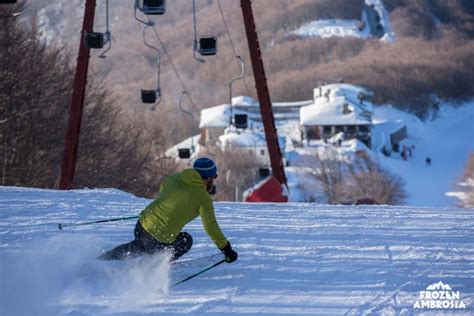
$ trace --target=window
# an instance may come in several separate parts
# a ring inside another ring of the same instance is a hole
[[[335,132],[338,133],[343,131],[343,126],[339,126],[341,125],[335,127]]]
[[[360,125],[359,127],[359,131],[365,133],[367,133],[369,130],[367,125]]]
[[[331,126],[324,126],[323,131],[324,134],[330,134],[331,132]]]
[[[260,152],[261,156],[265,156],[265,150],[261,149]]]

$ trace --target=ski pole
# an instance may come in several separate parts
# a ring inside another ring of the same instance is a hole
[[[220,261],[205,269],[190,276],[178,282],[177,282],[171,286],[171,288],[175,286],[185,282],[195,277],[200,275],[209,270],[227,261],[224,259]]]
[[[71,224],[64,224],[60,223],[58,226],[60,231],[61,230],[65,227],[77,226],[81,226],[99,223],[111,222],[116,221],[122,221],[131,219],[135,219],[139,217],[140,216],[131,216],[129,217],[116,218],[110,219],[102,220],[86,222]]]

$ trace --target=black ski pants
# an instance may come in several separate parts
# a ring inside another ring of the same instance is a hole
[[[137,257],[146,254],[153,254],[165,250],[171,251],[173,255],[172,260],[176,260],[177,259],[186,253],[191,249],[193,242],[192,236],[186,232],[180,232],[174,242],[170,243],[163,243],[153,237],[144,229],[139,221],[138,221],[135,227],[134,232],[135,239],[132,241],[118,246],[113,249],[106,252],[99,257],[99,259],[106,260],[120,260]]]

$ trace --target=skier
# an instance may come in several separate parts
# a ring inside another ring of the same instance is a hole
[[[161,185],[158,197],[141,212],[134,231],[135,240],[119,246],[102,254],[98,259],[109,260],[119,260],[148,254],[152,254],[169,249],[172,253],[172,260],[179,258],[191,249],[193,242],[190,233],[180,231],[186,224],[200,215],[205,230],[214,243],[223,253],[228,263],[236,261],[238,254],[232,249],[231,245],[222,232],[215,217],[213,203],[209,193],[215,191],[214,180],[217,176],[217,167],[213,160],[203,157],[194,162],[193,167],[167,177]]]
[[[430,157],[426,157],[425,162],[427,166],[430,166],[432,161],[431,162],[431,158]]]

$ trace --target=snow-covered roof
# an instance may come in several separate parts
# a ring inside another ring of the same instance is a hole
[[[232,103],[234,106],[241,107],[254,107],[259,108],[259,102],[250,97],[246,96],[239,96],[232,98]],[[307,105],[312,103],[314,101],[310,100],[305,100],[303,101],[281,102],[272,102],[272,107],[298,107]]]
[[[198,154],[199,152],[200,147],[198,143],[200,139],[201,135],[199,134],[194,136],[190,137],[179,143],[170,148],[165,152],[165,156],[173,158],[178,158],[178,149],[187,148],[192,149],[190,148],[194,147],[194,152],[190,153],[193,155],[194,154]]]
[[[225,127],[229,125],[230,117],[230,105],[228,104],[219,105],[201,110],[201,114],[199,128],[212,127]]]
[[[230,122],[231,112],[231,107],[229,103],[220,105],[208,108],[202,110],[201,113],[199,128],[216,127],[228,127]],[[245,111],[235,108],[232,109],[233,115],[238,114],[249,114]]]
[[[372,92],[363,87],[345,83],[336,83],[322,86],[314,89],[314,103],[300,108],[300,124],[304,126],[311,125],[364,125],[371,124],[371,116],[373,112],[373,107],[372,103],[366,100],[373,96]]]
[[[363,151],[367,153],[369,153],[371,152],[369,148],[362,142],[355,138],[353,139],[347,140],[342,142],[341,145],[341,147],[345,150],[349,152],[353,152],[355,153],[359,151]]]
[[[376,128],[381,132],[385,133],[389,135],[399,130],[405,126],[406,126],[406,124],[404,120],[393,120],[395,121],[376,122],[378,123],[374,124],[374,128]]]
[[[219,142],[222,149],[233,147],[253,147],[251,148],[260,147],[267,147],[266,141],[263,132],[249,131],[251,130],[239,131],[229,130],[224,134],[219,137]],[[280,136],[278,138],[280,148],[285,149],[285,138]]]
[[[218,127],[229,127],[231,108],[230,104],[223,104],[221,105],[215,106],[201,110],[201,114],[199,128]],[[233,114],[248,114],[249,124],[258,125],[257,121],[261,121],[259,103],[252,98],[247,96],[238,96],[233,98],[232,99],[233,110],[232,110]],[[313,100],[304,100],[306,101],[284,102],[276,102],[272,103],[272,107],[281,109],[286,112],[276,111],[274,114],[275,120],[279,120],[296,119],[295,112],[297,116],[297,109],[299,107],[305,106],[313,103]],[[290,109],[288,113],[284,108],[296,108],[296,109]]]
[[[373,104],[367,101],[374,93],[362,87],[345,83],[337,83],[335,84],[330,84],[314,89],[314,100],[299,101],[293,102],[275,102],[271,105],[276,108],[288,108],[300,107],[300,123],[303,125],[316,125],[370,124],[370,116],[373,111]],[[216,106],[204,109],[201,112],[199,128],[216,127],[229,127],[231,107],[229,103]],[[237,96],[232,98],[233,110],[233,114],[249,114],[249,120],[258,120],[260,116],[259,103],[252,98],[247,96]],[[277,111],[273,114],[276,120],[297,119],[297,112],[293,109],[283,112]],[[351,113],[342,115],[343,107],[346,102]],[[328,103],[325,95],[329,96],[330,101]],[[361,103],[361,97],[365,98]]]
[[[311,104],[314,101],[312,100],[306,100],[302,101],[284,102],[272,102],[272,107],[299,107]]]
[[[373,92],[363,87],[351,84],[343,83],[336,83],[332,84],[328,84],[314,89],[313,92],[314,100],[320,97],[324,97],[329,90],[329,95],[333,97],[343,96],[350,100],[354,102],[359,102],[360,97],[364,97],[365,101],[373,96]],[[368,110],[372,111],[370,103],[364,102],[368,108]]]
[[[319,125],[366,125],[371,124],[370,112],[351,100],[341,96],[333,97],[328,101],[324,98],[319,98],[311,105],[300,108],[300,124],[304,126]],[[344,109],[345,105],[349,111],[344,115]]]
[[[252,98],[248,96],[237,96],[232,98],[232,105],[250,106],[254,105],[258,105],[258,103]]]

